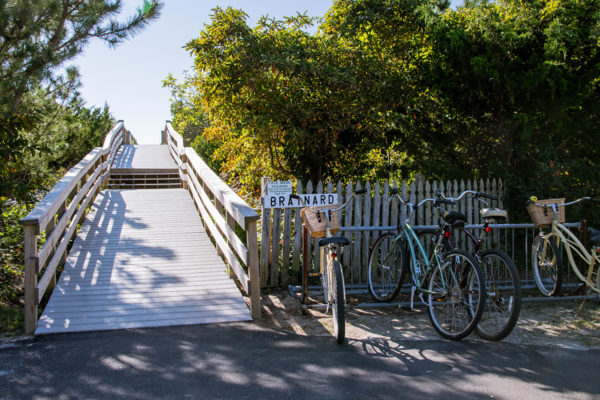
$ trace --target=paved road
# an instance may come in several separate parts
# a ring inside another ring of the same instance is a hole
[[[420,398],[468,399],[489,398],[512,399],[598,399],[600,395],[599,367],[600,349],[579,350],[472,341],[450,342],[441,340],[393,341],[378,339],[354,341],[339,347],[328,337],[306,337],[264,329],[248,323],[208,325],[55,335],[0,346],[0,399],[279,399],[403,399]]]

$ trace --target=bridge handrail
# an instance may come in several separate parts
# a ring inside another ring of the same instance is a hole
[[[183,147],[183,139],[173,128],[168,120],[161,140],[170,146],[171,153],[179,165],[184,184],[189,190],[207,229],[214,239],[218,249],[227,262],[238,281],[250,298],[251,315],[256,319],[260,318],[260,284],[258,262],[257,222],[259,218],[258,213],[245,202],[226,184],[219,177],[201,158],[192,147]],[[236,223],[246,233],[245,243],[236,235]],[[243,268],[242,263],[246,266],[247,271]]]
[[[25,334],[32,334],[37,326],[37,308],[48,290],[53,290],[56,280],[56,268],[65,261],[69,243],[74,236],[78,225],[84,217],[88,207],[93,201],[103,182],[107,179],[112,161],[121,144],[135,142],[133,136],[125,129],[123,121],[119,121],[107,134],[103,147],[94,147],[77,165],[73,166],[20,223],[24,225],[25,245]],[[38,238],[45,232],[45,243],[38,249]],[[38,283],[38,275],[44,271]]]
[[[183,137],[174,129],[170,121],[167,121],[165,128],[162,133],[161,144],[168,146],[170,154],[175,161],[178,166],[179,170],[179,174],[182,181],[185,182],[186,178],[186,169],[185,150]]]
[[[183,138],[173,127],[170,121],[167,121],[166,124],[165,129],[163,132],[162,143],[160,144],[165,144],[169,146],[169,150],[175,159],[180,156],[185,152],[184,142]]]

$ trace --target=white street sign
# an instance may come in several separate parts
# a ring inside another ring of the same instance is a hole
[[[268,181],[267,184],[267,195],[288,195],[292,193],[292,181]]]
[[[263,208],[297,208],[302,207],[302,203],[297,199],[290,198],[289,194],[285,195],[274,195],[268,194],[263,197]],[[338,197],[337,192],[333,194],[299,194],[306,206],[313,207],[325,206],[338,204]]]

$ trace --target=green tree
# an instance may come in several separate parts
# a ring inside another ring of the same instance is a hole
[[[431,16],[428,27],[434,55],[428,65],[428,83],[457,115],[457,123],[450,133],[452,147],[462,149],[458,155],[470,168],[484,175],[505,178],[510,191],[508,201],[514,211],[522,211],[525,199],[532,193],[539,197],[560,195],[569,197],[598,194],[595,166],[599,153],[596,137],[600,107],[598,87],[600,60],[598,37],[600,26],[600,1],[551,0],[532,2],[511,1],[507,0],[473,8],[462,8],[454,12]]]
[[[396,175],[408,159],[399,143],[398,136],[407,136],[412,127],[429,125],[426,118],[415,121],[414,110],[424,109],[430,114],[435,101],[414,91],[416,61],[427,53],[423,49],[422,23],[418,18],[418,7],[434,7],[436,3],[422,0],[399,2],[388,0],[337,1],[328,13],[317,34],[311,34],[305,29],[316,21],[302,14],[281,20],[261,19],[255,28],[249,28],[242,10],[215,8],[212,22],[187,47],[195,57],[196,75],[193,81],[212,123],[205,133],[219,138],[222,145],[215,154],[225,160],[224,167],[235,178],[246,179],[253,187],[257,187],[261,173],[281,178],[295,176],[303,179],[377,177]]]
[[[26,149],[32,150],[22,133],[33,129],[39,121],[40,114],[32,109],[27,109],[23,104],[24,95],[33,88],[45,86],[50,90],[67,87],[71,84],[76,75],[72,69],[61,75],[57,71],[69,60],[81,53],[89,40],[95,38],[103,40],[112,46],[116,45],[139,31],[150,21],[157,18],[162,4],[157,1],[149,2],[145,0],[143,6],[129,20],[122,22],[114,18],[121,11],[121,1],[97,0],[46,0],[12,1],[0,1],[0,177],[2,184],[2,193],[7,193],[8,189],[6,183],[10,178],[8,165],[21,157]]]

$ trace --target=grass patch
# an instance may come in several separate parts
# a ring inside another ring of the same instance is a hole
[[[23,306],[5,302],[0,302],[0,335],[14,336],[22,334],[24,329],[24,319]]]

